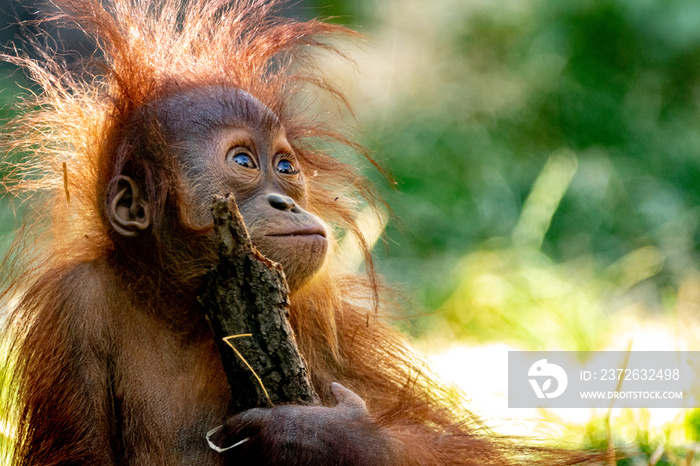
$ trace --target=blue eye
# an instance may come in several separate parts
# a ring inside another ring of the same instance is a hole
[[[286,159],[281,159],[277,165],[277,171],[282,174],[293,175],[298,173],[298,170],[294,166],[292,162]]]
[[[226,161],[229,163],[234,163],[240,166],[251,169],[257,168],[252,156],[247,149],[241,147],[237,147],[230,150],[229,151],[226,156]]]
[[[243,166],[247,168],[254,168],[255,166],[252,160],[248,155],[242,154],[238,154],[233,157],[233,161],[239,165]]]

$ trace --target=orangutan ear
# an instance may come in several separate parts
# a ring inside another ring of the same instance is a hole
[[[128,176],[120,175],[113,178],[110,183],[117,183],[116,193],[109,203],[107,209],[107,216],[112,226],[116,232],[125,237],[134,237],[150,227],[151,223],[151,218],[150,209],[147,201],[142,196],[138,183]]]

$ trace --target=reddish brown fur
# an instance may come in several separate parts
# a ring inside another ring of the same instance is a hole
[[[221,421],[227,412],[226,384],[216,352],[191,296],[212,258],[193,252],[203,233],[188,227],[188,215],[181,202],[181,178],[153,119],[143,109],[150,103],[192,86],[217,85],[241,88],[256,97],[278,115],[305,173],[318,173],[309,177],[309,208],[328,223],[363,238],[354,219],[362,202],[372,204],[370,190],[356,171],[313,146],[320,140],[331,140],[358,149],[356,145],[305,112],[300,90],[316,87],[342,100],[342,96],[315,71],[309,48],[334,50],[325,39],[330,35],[356,36],[347,29],[315,21],[299,22],[274,18],[275,2],[241,0],[231,8],[226,0],[192,0],[186,8],[175,0],[113,0],[107,12],[98,0],[55,0],[63,13],[54,19],[76,24],[95,38],[104,56],[97,63],[87,62],[81,72],[68,72],[47,52],[41,60],[8,56],[4,58],[28,69],[43,91],[27,100],[28,111],[13,126],[11,150],[30,150],[38,156],[26,165],[16,165],[4,184],[12,192],[49,191],[46,236],[5,293],[5,298],[20,298],[8,321],[12,370],[5,398],[17,436],[16,464],[117,464],[128,458],[140,465],[152,453],[168,465],[188,462],[170,447],[191,439],[172,440],[168,428],[175,422],[196,433],[215,426],[184,425],[193,418],[192,401],[211,408],[210,418]],[[366,244],[362,242],[369,267],[368,276],[357,276],[328,266],[292,298],[292,322],[315,385],[325,403],[330,402],[329,383],[336,380],[362,396],[374,418],[401,444],[402,464],[499,464],[514,463],[571,464],[587,456],[527,446],[493,435],[457,405],[462,401],[432,381],[402,338],[379,318],[372,300],[379,294]],[[135,250],[131,262],[142,267],[126,270],[115,265],[114,254],[129,254],[109,227],[104,206],[112,177],[126,166],[138,166],[140,172],[149,174],[146,190],[160,222],[153,225],[155,258],[144,264]],[[62,165],[66,161],[71,201],[66,203]],[[124,387],[134,394],[127,405],[119,405]],[[148,159],[137,148],[148,145]],[[176,393],[174,402],[162,394]],[[178,212],[175,222],[166,212]]]

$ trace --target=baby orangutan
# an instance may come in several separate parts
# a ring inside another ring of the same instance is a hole
[[[372,300],[381,293],[371,267],[371,258],[355,220],[369,189],[355,169],[318,147],[323,140],[357,146],[306,110],[302,96],[324,91],[343,99],[313,67],[311,49],[333,50],[326,37],[355,35],[346,29],[316,21],[301,22],[275,17],[275,1],[171,0],[53,0],[61,12],[56,19],[81,27],[95,41],[101,52],[81,66],[64,64],[49,51],[36,58],[4,56],[27,70],[41,91],[28,101],[27,111],[9,128],[11,150],[31,150],[37,158],[18,166],[4,184],[13,192],[48,191],[44,235],[24,238],[25,252],[36,251],[7,286],[3,297],[14,300],[5,335],[11,354],[3,401],[16,435],[14,465],[201,465],[205,464],[366,465],[572,464],[587,459],[583,454],[529,446],[494,435],[460,407],[461,401],[431,380],[402,337],[383,321]],[[285,405],[235,412],[221,360],[197,297],[206,271],[218,261],[209,208],[213,195],[233,193],[253,242],[262,254],[282,265],[291,291],[290,320],[322,406]],[[331,259],[341,232],[356,235],[365,248],[368,276],[345,271]],[[210,440],[205,435],[220,425]]]

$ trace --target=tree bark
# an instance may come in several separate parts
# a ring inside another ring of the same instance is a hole
[[[267,407],[282,403],[321,404],[307,375],[306,365],[297,347],[293,331],[289,322],[289,289],[281,266],[260,254],[252,244],[233,196],[215,196],[211,209],[219,248],[219,262],[206,276],[204,291],[199,297],[212,330],[229,384],[236,412],[256,407]]]

